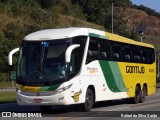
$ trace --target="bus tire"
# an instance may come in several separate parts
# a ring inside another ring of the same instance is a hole
[[[144,85],[141,92],[141,96],[140,101],[142,103],[145,101],[147,93],[147,90],[145,86]]]
[[[91,111],[91,110],[93,106],[94,99],[93,98],[93,94],[92,90],[88,88],[86,92],[85,102],[84,102],[82,106],[83,110],[83,111],[87,112]]]
[[[136,86],[135,91],[135,95],[132,99],[132,100],[134,104],[138,104],[140,101],[141,95],[141,91],[139,86]]]

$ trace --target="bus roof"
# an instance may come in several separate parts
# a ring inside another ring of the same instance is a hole
[[[67,38],[71,37],[84,35],[87,36],[88,34],[88,29],[86,28],[59,28],[57,29],[47,29],[35,32],[28,35],[24,38],[24,40],[31,41],[36,41],[41,40],[39,41],[44,40],[54,40]]]
[[[109,40],[120,42],[125,43],[137,45],[147,47],[154,48],[154,46],[150,44],[142,42],[140,42],[124,37],[119,35],[106,32],[106,36],[110,37],[109,38]]]
[[[113,41],[117,41],[125,43],[133,44],[142,46],[154,48],[153,45],[148,44],[135,41],[136,40],[132,40],[128,38],[127,38],[114,34],[107,32],[94,29],[90,28],[71,27],[69,28],[65,28],[51,29],[47,29],[35,32],[28,35],[23,39],[27,41],[32,41],[53,40],[63,39],[77,36],[89,36],[89,34],[91,34],[95,36],[96,37],[102,38],[104,39],[108,39]]]

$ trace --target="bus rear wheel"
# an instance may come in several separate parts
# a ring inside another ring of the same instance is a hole
[[[142,103],[145,101],[147,93],[146,87],[144,85],[141,92],[141,96],[140,101]]]
[[[84,102],[82,107],[84,111],[88,112],[92,109],[94,100],[93,99],[93,93],[91,89],[87,89],[85,100],[85,104]]]

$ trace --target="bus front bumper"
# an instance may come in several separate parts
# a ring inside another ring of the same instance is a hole
[[[69,100],[70,102],[69,94],[68,96],[66,92],[67,92],[66,90],[64,94],[64,92],[58,94],[47,96],[27,96],[17,92],[16,94],[17,98],[17,103],[20,105],[69,105]]]

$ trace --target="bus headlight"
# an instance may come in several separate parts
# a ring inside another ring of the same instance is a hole
[[[21,93],[22,92],[19,86],[17,84],[16,88],[16,92]]]
[[[68,89],[73,85],[71,84],[69,85],[56,90],[56,93],[60,93]]]

